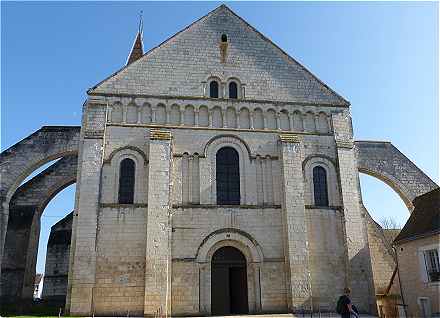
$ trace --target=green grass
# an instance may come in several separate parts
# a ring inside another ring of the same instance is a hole
[[[28,317],[57,317],[60,310],[60,306],[51,306],[44,302],[40,302],[28,303],[24,302],[20,304],[16,303],[3,304],[0,309],[0,317],[19,317],[23,318]],[[64,308],[62,306],[61,317],[67,317],[63,316]]]

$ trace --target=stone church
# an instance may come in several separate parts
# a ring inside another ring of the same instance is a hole
[[[362,313],[376,313],[376,293],[388,284],[396,263],[382,241],[378,229],[363,206],[359,182],[359,172],[376,176],[394,188],[411,210],[414,197],[438,186],[389,142],[354,141],[350,111],[350,103],[223,4],[145,54],[140,30],[124,67],[86,92],[81,127],[45,127],[2,153],[1,207],[2,297],[7,295],[11,281],[19,283],[17,295],[25,293],[26,281],[32,276],[17,259],[27,264],[34,254],[30,224],[41,216],[41,208],[63,187],[76,181],[75,211],[71,216],[70,258],[66,265],[66,307],[71,315],[94,315],[181,316],[334,311],[337,298],[345,287],[351,287],[353,301]],[[42,164],[55,158],[62,158],[48,171],[19,187],[25,176]],[[28,223],[25,247],[30,256],[17,255],[18,230]]]

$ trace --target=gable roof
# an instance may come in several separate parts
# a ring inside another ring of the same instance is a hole
[[[435,234],[440,233],[440,188],[436,188],[436,189],[417,197],[412,201],[415,207],[409,219],[394,241],[395,244],[400,244],[410,240],[424,237]]]
[[[335,92],[289,55],[236,14],[224,4],[209,13],[150,50],[137,60],[129,64],[88,90],[89,95],[119,94],[124,95],[152,95],[201,97],[203,90],[202,82],[215,75],[225,81],[231,77],[238,78],[246,87],[246,99],[285,101],[303,103],[326,104],[348,106],[349,102]],[[227,63],[220,63],[219,39],[224,32],[229,38]]]

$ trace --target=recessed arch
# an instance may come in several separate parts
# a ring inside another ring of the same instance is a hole
[[[260,265],[263,259],[263,255],[260,247],[256,241],[247,233],[238,229],[226,228],[213,232],[203,239],[196,253],[196,260],[200,269],[200,296],[201,312],[207,314],[211,315],[211,278],[212,272],[211,261],[213,256],[216,251],[223,247],[232,247],[237,249],[243,254],[246,259],[247,267],[248,308],[250,313],[257,313],[261,311],[261,291],[259,275],[260,271]]]
[[[128,145],[128,146],[121,147],[116,149],[111,152],[107,159],[104,160],[104,163],[110,163],[113,159],[114,156],[118,153],[123,152],[127,150],[130,150],[135,152],[139,154],[143,159],[144,165],[147,165],[148,163],[148,159],[146,154],[140,149],[134,146],[132,146]]]
[[[250,148],[246,142],[244,140],[237,136],[229,134],[221,134],[223,135],[218,135],[210,139],[206,144],[203,150],[204,155],[207,156],[207,151],[208,149],[213,143],[218,142],[219,139],[226,138],[231,138],[236,140],[236,141],[244,146],[249,157],[249,159],[252,157]]]

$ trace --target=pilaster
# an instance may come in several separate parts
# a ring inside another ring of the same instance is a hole
[[[285,235],[284,246],[285,261],[288,269],[287,273],[288,303],[289,310],[293,312],[306,310],[310,310],[311,290],[311,285],[308,260],[309,256],[308,245],[307,222],[305,213],[304,194],[303,176],[302,169],[301,141],[297,135],[291,134],[280,134],[280,140],[282,167],[282,181],[284,190],[282,200],[283,223]]]
[[[376,307],[374,303],[374,289],[372,279],[372,272],[365,217],[360,209],[361,195],[358,169],[355,155],[353,139],[351,118],[348,111],[331,115],[335,132],[335,138],[340,178],[343,213],[347,250],[347,287],[351,288],[353,301],[361,312],[374,312]]]
[[[171,216],[169,208],[170,203],[171,153],[171,135],[169,131],[151,130],[150,134],[149,153],[149,181],[147,231],[146,256],[145,289],[144,316],[171,316],[171,252],[170,248],[171,244]]]
[[[77,188],[76,188],[74,217],[71,246],[69,276],[66,306],[71,315],[94,315],[93,300],[93,292],[95,285],[96,262],[98,221],[102,164],[103,156],[103,140],[105,131],[106,111],[106,102],[98,98],[90,98],[84,106],[78,160]]]

